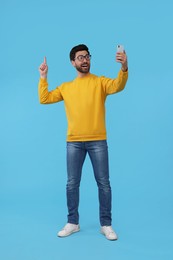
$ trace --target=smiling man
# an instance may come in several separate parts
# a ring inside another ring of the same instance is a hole
[[[72,81],[63,83],[52,91],[48,92],[48,84],[47,80],[48,66],[45,58],[39,69],[40,74],[39,89],[40,104],[47,104],[64,101],[65,105],[67,119],[68,123],[67,138],[67,184],[66,189],[68,213],[67,219],[67,223],[62,230],[58,232],[58,237],[66,237],[80,230],[79,221],[79,214],[78,210],[79,204],[79,191],[83,164],[88,153],[91,161],[96,182],[98,187],[99,205],[99,213],[101,228],[101,233],[105,235],[108,240],[116,240],[118,237],[112,227],[112,202],[111,189],[109,177],[108,152],[107,139],[105,121],[105,101],[107,96],[118,92],[124,89],[128,78],[127,56],[125,52],[121,53],[116,53],[116,61],[121,63],[122,67],[118,74],[117,78],[112,79],[102,76],[100,77],[90,73],[90,64],[91,56],[88,47],[83,43],[72,48],[70,52],[70,60],[77,72],[77,77]]]

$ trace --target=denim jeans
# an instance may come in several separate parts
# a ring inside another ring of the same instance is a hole
[[[79,223],[79,214],[78,210],[79,204],[79,190],[81,178],[82,168],[87,152],[89,156],[93,167],[95,179],[97,183],[98,188],[99,202],[99,208],[100,222],[101,226],[110,226],[112,221],[111,216],[111,190],[109,178],[108,152],[107,142],[105,139],[100,141],[73,142],[67,142],[67,173],[68,177],[66,189],[67,195],[68,217],[68,223],[77,224]]]

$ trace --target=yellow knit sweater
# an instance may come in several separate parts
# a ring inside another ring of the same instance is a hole
[[[121,69],[116,79],[107,78],[103,76],[99,77],[93,74],[88,74],[81,78],[78,77],[72,81],[64,83],[55,89],[49,92],[47,80],[41,78],[39,82],[39,96],[41,104],[48,104],[58,102],[63,100],[65,103],[65,108],[68,122],[67,141],[87,141],[102,140],[106,140],[105,112],[105,102],[107,95],[115,93],[120,91],[124,89],[126,82],[128,78],[128,72],[123,72]]]

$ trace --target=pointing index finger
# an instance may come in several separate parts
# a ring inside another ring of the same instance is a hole
[[[44,64],[47,64],[47,61],[45,56],[44,59]]]

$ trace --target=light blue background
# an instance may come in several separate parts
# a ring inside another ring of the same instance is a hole
[[[172,1],[132,0],[117,1],[79,0],[32,0],[28,1],[16,0],[0,1],[0,51],[0,91],[1,95],[0,110],[0,259],[7,260],[15,259],[20,260],[91,259],[144,260],[173,260],[173,254],[173,194],[172,190],[173,146],[173,91],[172,66],[173,54],[172,18],[173,6]],[[56,238],[56,232],[66,223],[66,200],[65,196],[66,174],[66,121],[63,102],[54,105],[44,106],[39,104],[37,87],[39,78],[38,68],[46,54],[49,67],[49,89],[53,89],[62,82],[71,80],[77,75],[70,63],[68,55],[72,46],[83,42],[88,45],[92,55],[92,73],[115,78],[121,66],[115,62],[115,46],[120,43],[125,46],[129,62],[129,79],[125,90],[117,95],[109,96],[106,103],[107,111],[107,124],[111,179],[113,194],[113,225],[119,236],[119,240],[115,242],[107,241],[99,232],[97,188],[93,176],[91,164],[87,157],[84,167],[81,188],[80,215],[81,232],[65,239]]]

